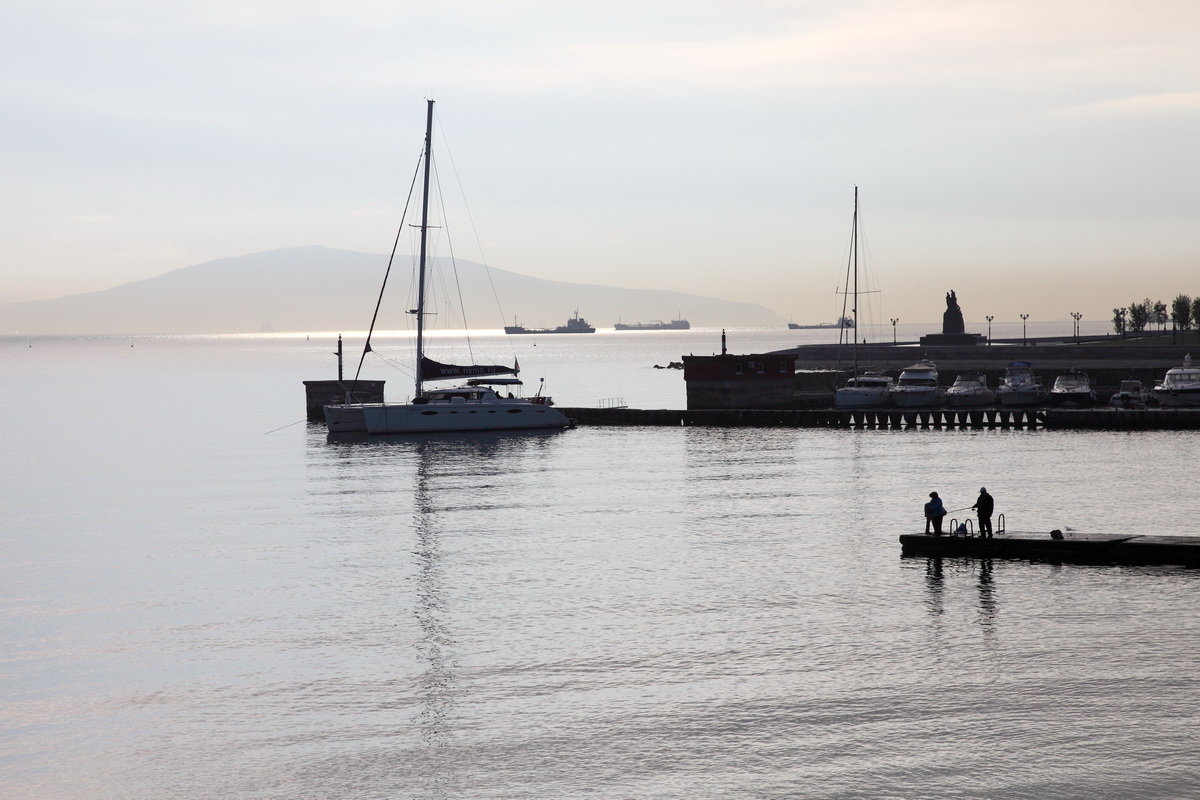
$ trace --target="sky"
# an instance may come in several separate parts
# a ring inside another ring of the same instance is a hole
[[[863,285],[876,290],[863,312],[910,321],[940,319],[946,291],[955,289],[971,330],[989,313],[998,320],[1104,318],[1131,301],[1200,294],[1200,4],[1193,2],[1021,2],[610,0],[603,2],[208,0],[204,2],[8,0],[0,7],[0,219],[0,301],[36,300],[109,287],[213,259],[306,244],[384,254],[390,248],[422,141],[426,98],[436,99],[439,140],[468,201],[480,259],[495,267],[555,280],[681,291],[761,304],[796,322],[832,321],[842,305],[855,185],[860,193]]]

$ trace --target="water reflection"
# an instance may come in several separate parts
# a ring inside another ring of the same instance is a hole
[[[983,559],[979,561],[978,573],[979,617],[980,623],[986,632],[990,633],[994,631],[994,626],[997,607],[997,601],[993,576],[993,559]]]
[[[413,442],[416,452],[416,468],[414,484],[413,525],[417,563],[415,614],[421,636],[415,643],[419,662],[426,668],[418,680],[421,705],[420,728],[422,738],[427,745],[437,747],[447,744],[449,739],[447,720],[452,708],[453,694],[451,687],[454,677],[453,663],[449,649],[453,642],[446,619],[445,580],[441,538],[430,484],[439,445],[434,441]]]
[[[927,592],[926,607],[933,615],[937,616],[944,613],[944,583],[943,560],[939,558],[927,558],[925,568],[925,583]]]

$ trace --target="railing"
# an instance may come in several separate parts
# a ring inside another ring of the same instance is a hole
[[[598,401],[597,407],[601,409],[608,409],[627,408],[626,404],[622,397],[613,397],[611,398],[603,398]]]
[[[1005,516],[1003,513],[999,513],[997,520],[997,526],[995,532],[1000,533],[1005,533]]]
[[[950,518],[950,529],[949,534],[955,536],[966,536],[975,537],[974,522],[970,517],[964,519],[961,523],[955,518]],[[962,529],[960,532],[960,526]]]

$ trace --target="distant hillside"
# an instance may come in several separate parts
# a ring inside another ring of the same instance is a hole
[[[0,334],[244,333],[266,330],[298,332],[360,330],[368,326],[386,266],[387,257],[314,246],[275,250],[203,263],[106,290],[42,301],[0,304]],[[458,281],[448,260],[437,259],[430,277],[430,302],[438,312],[437,328],[462,328],[464,307],[467,325],[474,329],[497,329],[515,319],[527,327],[560,325],[576,310],[598,328],[610,328],[615,321],[668,320],[680,312],[696,326],[783,325],[783,319],[765,307],[669,291],[639,290],[543,280],[462,260],[456,262]],[[381,329],[408,329],[405,311],[414,307],[413,258],[397,256],[380,314]]]

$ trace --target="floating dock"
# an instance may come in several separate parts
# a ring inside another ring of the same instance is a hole
[[[908,409],[686,409],[560,408],[580,425],[643,426],[780,427],[857,429],[1024,430],[1050,429],[1125,430],[1200,430],[1200,409],[1155,409],[1133,410],[1109,408],[1085,409]]]
[[[904,557],[963,557],[1015,559],[1090,564],[1151,565],[1174,565],[1200,568],[1200,537],[1082,533],[1073,531],[1062,533],[1062,539],[1053,538],[1050,533],[1008,531],[996,534],[993,538],[953,535],[904,534],[899,537]]]

